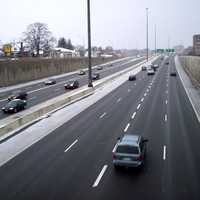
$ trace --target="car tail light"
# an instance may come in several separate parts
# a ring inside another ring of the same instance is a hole
[[[142,155],[141,156],[140,154],[139,159],[141,162],[144,158],[144,156]]]

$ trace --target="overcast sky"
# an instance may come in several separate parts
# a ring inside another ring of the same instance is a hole
[[[120,48],[145,48],[146,42],[145,43],[146,25],[145,8],[149,7],[149,44],[150,48],[154,48],[154,28],[156,23],[157,31],[157,44],[159,48],[163,48],[168,47],[168,40],[171,47],[178,44],[182,44],[186,46],[192,45],[192,38],[193,34],[200,33],[200,0],[114,0],[91,0],[92,39],[92,46],[104,46],[112,45],[115,49]],[[71,38],[74,45],[81,44],[87,45],[87,0],[5,0],[0,0],[1,9],[0,14],[0,40],[3,42],[7,42],[15,40],[19,40],[28,25],[35,22],[41,22],[46,23],[56,38],[62,37]]]

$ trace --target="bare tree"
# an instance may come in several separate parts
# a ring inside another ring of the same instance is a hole
[[[39,52],[40,50],[44,50],[51,47],[55,42],[55,38],[51,36],[53,35],[52,34],[49,30],[46,24],[38,22],[36,23],[30,24],[27,28],[26,32],[24,32],[24,40],[31,49],[32,51],[36,51],[37,56],[39,56]]]

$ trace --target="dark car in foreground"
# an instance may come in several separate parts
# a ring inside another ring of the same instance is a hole
[[[6,106],[2,108],[2,111],[5,113],[15,113],[19,111],[24,110],[27,104],[25,100],[17,99],[13,99],[15,100],[12,100],[5,105]]]
[[[79,82],[77,80],[74,80],[70,81],[64,85],[65,89],[75,89],[79,87]]]
[[[92,80],[98,80],[100,78],[100,74],[99,73],[95,73],[93,74],[92,75]]]
[[[16,92],[15,92],[11,95],[8,97],[8,101],[10,101],[16,99],[26,100],[28,95],[27,92],[23,91],[18,91]]]
[[[148,140],[139,135],[125,134],[121,139],[119,138],[114,150],[113,151],[113,163],[115,168],[117,169],[120,167],[137,167],[141,166],[144,162],[145,157],[146,153],[146,144]]]
[[[51,85],[56,84],[56,80],[54,79],[49,79],[45,81],[44,84],[47,85]]]
[[[135,81],[136,79],[136,75],[130,75],[128,79],[130,81]]]

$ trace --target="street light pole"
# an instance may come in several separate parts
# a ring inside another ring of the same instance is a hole
[[[149,57],[148,52],[149,54],[148,49],[148,8],[146,8],[146,59],[148,63],[148,55]]]
[[[155,27],[155,56],[157,53],[157,33],[156,24]]]
[[[87,8],[88,24],[88,87],[93,87],[92,80],[92,73],[91,58],[91,29],[90,14],[90,0],[87,0]]]

